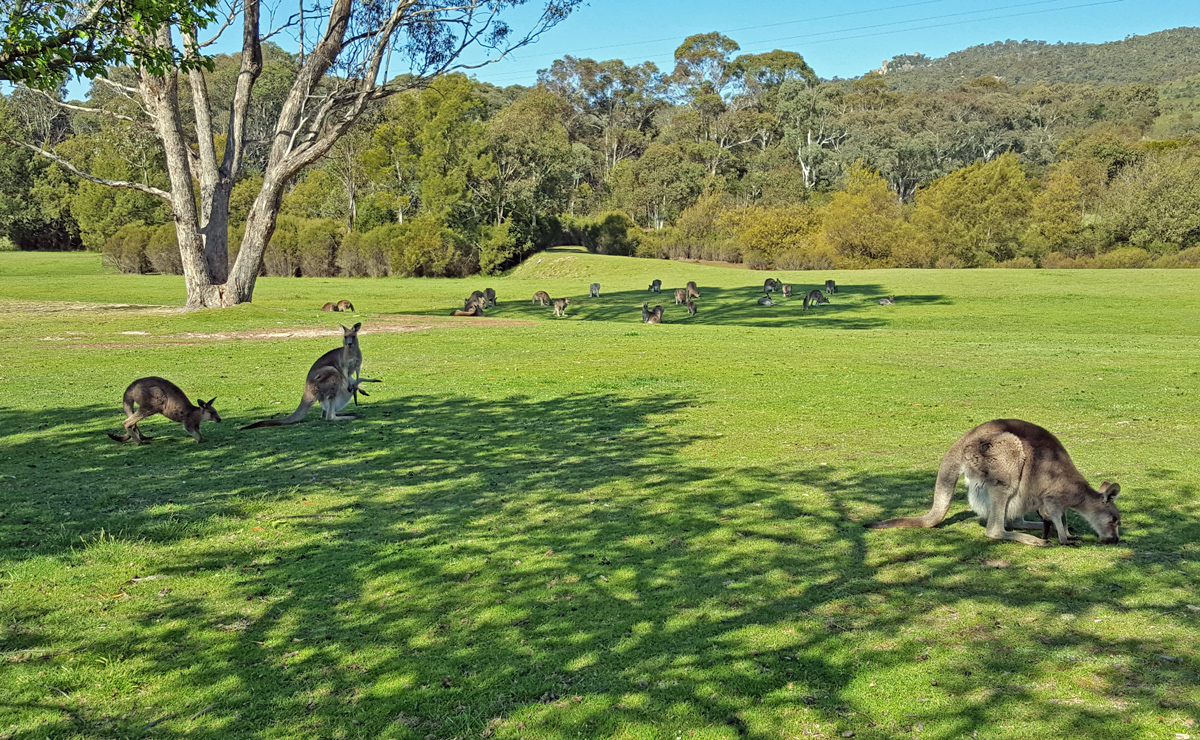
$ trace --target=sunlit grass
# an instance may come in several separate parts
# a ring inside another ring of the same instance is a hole
[[[1165,737],[1196,733],[1200,480],[1195,452],[1200,288],[1189,271],[890,271],[781,274],[784,280],[813,288],[833,276],[843,288],[830,305],[804,314],[797,298],[771,309],[754,305],[767,273],[553,251],[503,277],[462,280],[260,280],[253,304],[222,311],[180,312],[181,279],[101,274],[97,256],[0,254],[0,304],[7,312],[0,367],[0,736],[24,737],[510,738],[840,737]],[[1007,415],[1033,420],[1058,433],[1089,480],[1119,480],[1125,540],[1117,547],[1033,548],[989,542],[959,499],[943,529],[869,532],[864,521],[927,510],[938,460],[958,435],[978,422]],[[363,321],[364,376],[383,379],[352,421],[239,432],[241,424],[294,409],[308,364],[337,341],[336,321]],[[142,447],[113,443],[123,389],[134,377],[166,375],[193,396],[214,397],[225,423],[205,425],[200,446],[161,416],[142,425],[154,441]],[[446,317],[472,289],[495,286],[501,304],[483,320]],[[689,319],[670,297],[689,278],[701,284],[700,314]],[[573,299],[568,319],[529,303],[537,289]],[[641,302],[667,306],[664,326],[640,324]],[[359,315],[319,313],[324,301],[351,298]],[[653,277],[665,281],[661,296],[644,292]],[[602,299],[586,298],[591,281],[602,283]],[[1129,300],[1133,280],[1154,287]]]

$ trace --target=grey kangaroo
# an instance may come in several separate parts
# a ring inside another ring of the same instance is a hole
[[[767,306],[772,306],[776,305],[772,300],[770,296],[764,296],[757,301],[758,305]]]
[[[553,312],[555,316],[567,316],[566,309],[571,304],[569,298],[563,298],[561,299],[555,299],[553,303]]]
[[[693,300],[689,300],[687,304],[687,308],[689,315],[695,315],[697,312],[697,303]]]
[[[600,298],[600,289],[601,287],[599,283],[592,283],[590,286],[590,296],[593,298]]]
[[[1065,511],[1070,508],[1081,514],[1105,545],[1119,542],[1120,514],[1113,502],[1121,490],[1119,484],[1104,481],[1098,489],[1093,489],[1074,465],[1062,443],[1051,432],[1029,422],[1012,419],[1002,419],[984,423],[963,435],[944,456],[937,476],[933,507],[925,516],[896,518],[866,525],[870,528],[931,528],[945,519],[959,477],[966,477],[968,503],[973,511],[986,522],[986,535],[991,538],[1038,546],[1049,546],[1049,540],[1007,529],[1041,529],[1047,535],[1049,524],[1024,520],[1026,513],[1036,511],[1055,526],[1061,545],[1079,541],[1070,535],[1064,520]]]
[[[782,292],[784,297],[790,299],[792,294],[792,286],[789,284],[784,284],[782,287]]]
[[[533,299],[530,303],[536,303],[543,306],[550,305],[551,301],[550,296],[544,291],[537,291],[534,295]]]
[[[836,284],[834,280],[826,280],[825,283],[825,289],[826,293],[831,294],[837,293],[838,291]]]
[[[494,289],[489,287],[484,290],[484,307],[493,307],[497,304],[496,297],[496,293]]]
[[[764,283],[764,292],[769,294],[775,291],[778,287],[778,283],[775,279],[771,278],[767,278]]]
[[[677,289],[674,291],[674,295],[675,305],[685,304],[688,298],[686,290],[682,289]]]
[[[656,293],[661,292],[661,280],[656,279],[652,281],[649,287],[649,292],[654,292]]]
[[[110,439],[121,442],[132,441],[139,445],[153,438],[142,435],[137,425],[140,421],[160,413],[170,420],[182,423],[186,431],[198,442],[204,442],[199,429],[202,421],[222,422],[220,416],[212,406],[215,397],[206,402],[198,398],[194,406],[179,387],[164,378],[151,376],[138,379],[129,385],[123,394],[123,406],[127,419],[122,423],[127,433],[120,435],[109,432]]]
[[[687,294],[688,298],[697,298],[701,297],[696,283],[695,281],[689,281],[686,286]]]
[[[301,401],[296,410],[287,417],[260,421],[242,428],[246,429],[293,424],[302,421],[315,403],[321,404],[323,417],[329,421],[353,419],[354,416],[337,414],[352,400],[357,400],[357,394],[369,395],[358,387],[361,383],[381,381],[370,379],[359,379],[358,374],[362,361],[357,335],[361,322],[350,328],[342,327],[344,335],[342,347],[329,351],[317,359],[308,372]]]
[[[806,293],[803,303],[802,310],[806,310],[811,306],[815,306],[824,303],[829,303],[829,301],[821,291],[815,289]]]
[[[879,299],[879,305],[895,305],[895,300],[894,295],[888,297]]]

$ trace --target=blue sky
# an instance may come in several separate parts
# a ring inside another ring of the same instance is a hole
[[[666,71],[672,67],[673,51],[687,35],[718,30],[741,44],[743,52],[757,53],[778,48],[799,52],[821,77],[854,77],[880,66],[880,62],[897,54],[919,52],[936,57],[974,45],[1005,39],[1075,42],[1105,42],[1181,26],[1200,26],[1200,0],[879,0],[846,0],[830,3],[769,1],[713,2],[674,0],[593,0],[534,45],[476,74],[496,84],[534,84],[537,72],[565,54],[602,59],[620,58],[631,64],[650,60]]]
[[[473,72],[479,78],[502,86],[535,84],[538,70],[567,54],[601,60],[619,58],[631,64],[653,61],[665,72],[673,67],[673,50],[690,34],[719,31],[739,42],[743,52],[756,53],[778,48],[799,52],[821,77],[852,77],[866,73],[897,54],[920,52],[935,58],[973,45],[1008,39],[1074,42],[1105,42],[1181,26],[1200,26],[1200,0],[865,0],[814,3],[777,0],[734,2],[708,2],[697,0],[593,0],[536,42],[495,64]],[[515,30],[526,30],[535,19],[539,0],[527,0],[528,6],[509,16]],[[238,35],[233,28],[212,51],[235,52]],[[70,84],[68,97],[82,97],[88,84]],[[284,35],[275,40],[287,48],[291,41]],[[404,71],[393,63],[392,74]]]

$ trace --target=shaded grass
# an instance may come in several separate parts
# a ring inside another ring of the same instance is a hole
[[[0,255],[0,299],[20,307],[4,330],[0,519],[0,732],[23,737],[836,737],[851,730],[859,737],[1162,737],[1188,731],[1197,698],[1197,578],[1196,285],[1180,272],[1162,272],[1154,295],[1137,305],[1122,298],[1129,275],[1112,272],[941,271],[828,273],[845,285],[832,304],[802,316],[798,302],[759,309],[761,273],[552,251],[503,278],[467,280],[263,280],[253,306],[184,314],[128,309],[39,312],[18,301],[100,301],[179,302],[170,278],[93,276],[78,255]],[[1120,546],[1036,549],[988,542],[960,499],[939,530],[866,532],[865,520],[927,510],[939,456],[968,427],[999,415],[1030,418],[1058,433],[1088,478],[1120,480],[1125,540]],[[354,422],[238,432],[237,425],[294,408],[307,364],[336,343],[335,317],[314,310],[327,299],[351,298],[367,324],[448,311],[471,290],[489,283],[501,294],[495,316],[533,323],[432,320],[424,331],[363,335],[364,375],[383,379]],[[103,433],[120,425],[119,395],[133,377],[165,374],[193,395],[214,396],[225,423],[205,426],[202,446],[160,417],[143,425],[157,440],[143,447],[115,445]],[[639,324],[645,285],[655,276],[671,287],[697,275],[703,297],[694,321],[669,307],[666,326]],[[279,328],[328,326],[330,339],[172,343],[185,333]],[[527,302],[536,289],[574,298],[568,320]],[[44,287],[38,271],[73,270],[69,291]],[[827,275],[794,273],[784,279],[819,284]],[[599,302],[584,298],[593,279],[605,286]],[[893,292],[899,305],[881,308],[873,298]]]

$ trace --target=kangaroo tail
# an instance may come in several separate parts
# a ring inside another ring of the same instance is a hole
[[[132,434],[127,432],[127,433],[123,435],[119,435],[112,432],[107,432],[108,436],[115,441],[122,442],[128,441],[132,438]]]
[[[957,446],[951,449],[944,458],[940,466],[935,487],[934,503],[931,509],[926,515],[918,517],[900,517],[867,524],[867,528],[875,529],[892,528],[931,528],[942,522],[947,514],[958,480],[962,472],[961,458]]]
[[[305,393],[305,396],[296,410],[288,416],[277,419],[270,419],[257,422],[241,428],[244,430],[272,426],[279,426],[297,423],[303,420],[314,403],[316,399],[310,400]]]

